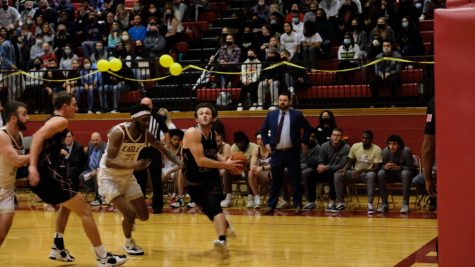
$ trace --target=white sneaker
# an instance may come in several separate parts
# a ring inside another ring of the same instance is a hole
[[[213,243],[215,249],[220,255],[225,256],[229,253],[229,250],[226,241],[216,240]]]
[[[222,208],[227,208],[232,206],[232,203],[231,194],[227,194],[225,199],[223,201],[222,200],[220,204]]]
[[[195,202],[190,202],[186,204],[186,208],[191,208],[189,209],[194,208],[197,206]]]
[[[172,204],[169,206],[172,208],[179,208],[184,206],[184,202],[182,197],[177,197],[176,201]]]
[[[254,197],[253,195],[248,195],[247,206],[248,209],[250,209],[254,208],[255,204]]]
[[[127,257],[124,255],[116,255],[109,252],[108,252],[106,257],[104,258],[97,258],[97,266],[104,267],[108,267],[119,266],[123,264],[127,261]]]
[[[130,255],[144,255],[144,253],[143,249],[136,245],[134,238],[133,240],[132,238],[130,242],[125,241],[124,245],[123,246],[124,250]]]
[[[235,239],[236,237],[237,239],[237,234],[235,230],[231,224],[227,220],[228,226],[226,230],[226,237]]]
[[[256,209],[260,209],[261,207],[261,200],[259,195],[256,195],[254,198],[254,204],[255,202],[254,208]]]
[[[102,112],[98,110],[97,112],[96,110],[96,114],[102,114]]]
[[[118,114],[119,112],[117,110],[113,110],[108,113],[114,114]]]
[[[57,249],[54,245],[54,247],[52,247],[50,252],[49,257],[52,260],[54,260],[66,262],[74,262],[75,260],[75,258],[71,255],[69,251],[65,249],[59,250],[61,249]]]
[[[286,209],[291,207],[289,203],[287,201],[283,201],[279,203],[276,208],[279,209]]]
[[[278,108],[275,106],[271,106],[267,109],[270,111],[276,110]]]
[[[408,204],[403,204],[401,210],[400,208],[400,213],[403,214],[407,214],[409,212],[409,208]]]
[[[239,103],[236,110],[239,111],[243,111],[243,108],[241,103]]]
[[[249,110],[250,111],[256,111],[257,107],[253,106],[254,107],[250,107]]]
[[[93,114],[92,110],[88,110],[87,114],[88,113],[89,114]]]
[[[259,106],[255,109],[258,111],[262,111],[263,109],[263,107],[261,106]]]

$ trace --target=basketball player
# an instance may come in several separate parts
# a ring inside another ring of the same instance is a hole
[[[148,143],[163,154],[174,163],[181,167],[182,162],[148,131],[151,115],[151,111],[149,107],[143,104],[132,106],[131,113],[132,122],[122,123],[113,127],[110,132],[106,151],[101,158],[100,169],[98,176],[99,192],[104,196],[107,203],[112,203],[123,215],[122,225],[125,241],[123,248],[129,255],[144,255],[143,249],[138,246],[132,236],[132,232],[135,220],[137,218],[143,221],[148,220],[149,216],[143,193],[133,174],[134,170],[139,171],[145,169],[149,166],[151,160],[146,158],[138,160],[139,153]]]
[[[219,239],[214,241],[214,246],[217,252],[225,256],[228,252],[228,248],[226,239],[227,235],[231,236],[235,236],[235,232],[227,221],[221,209],[220,202],[222,198],[223,190],[221,180],[219,174],[219,169],[226,169],[235,172],[242,171],[242,165],[240,161],[233,160],[229,159],[225,161],[221,158],[222,162],[217,160],[217,145],[215,139],[217,134],[211,128],[212,123],[216,120],[217,112],[211,104],[207,103],[199,103],[195,109],[195,117],[197,125],[188,129],[185,133],[183,141],[183,149],[184,173],[187,183],[189,194],[203,212],[214,224]]]
[[[61,205],[61,209],[66,209],[74,212],[80,217],[85,232],[93,246],[96,254],[97,262],[99,266],[117,266],[121,265],[127,261],[126,256],[120,255],[115,255],[106,251],[103,245],[90,208],[83,197],[72,189],[72,181],[65,176],[65,168],[60,167],[61,149],[68,130],[69,119],[73,119],[78,108],[75,97],[66,91],[62,91],[55,94],[53,101],[54,111],[52,116],[46,120],[44,124],[33,136],[30,151],[29,180],[32,191],[40,197],[45,202],[54,205]],[[54,244],[51,250],[50,259],[69,262],[76,260],[64,247],[62,233],[56,233]]]
[[[22,136],[21,131],[26,129],[26,123],[29,119],[25,104],[19,102],[13,101],[7,103],[5,108],[6,112],[6,125],[0,129],[0,246],[2,245],[11,227],[15,210],[14,199],[14,192],[17,168],[26,165],[29,160],[29,155],[23,155]]]

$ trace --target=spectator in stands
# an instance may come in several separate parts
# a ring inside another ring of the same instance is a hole
[[[143,17],[144,21],[149,21],[149,19],[153,17],[156,18],[162,18],[163,16],[157,7],[157,6],[155,3],[151,2],[148,4],[148,8],[145,9],[143,13]]]
[[[49,61],[52,60],[55,62],[55,69],[57,66],[57,58],[51,46],[48,42],[43,42],[42,45],[42,50],[43,52],[41,56],[40,57],[43,61],[44,64],[48,67],[49,67],[53,64]]]
[[[62,71],[57,69],[57,63],[55,59],[53,58],[46,59],[40,58],[44,61],[43,62],[47,64],[47,71],[44,72],[43,80],[43,85],[49,95],[51,95],[56,92],[63,90],[63,86],[62,88],[64,78],[65,78]],[[62,81],[57,81],[60,80]]]
[[[297,103],[295,96],[296,92],[306,89],[309,84],[309,82],[306,71],[301,69],[296,68],[292,66],[283,65],[275,69],[281,78],[281,90],[288,90],[291,95],[293,106],[296,107]],[[290,53],[286,50],[282,50],[280,53],[280,59],[283,63],[285,61],[300,65],[301,65],[299,61],[295,58],[291,60],[290,57]]]
[[[404,56],[416,56],[424,54],[424,49],[422,39],[419,30],[416,25],[414,25],[412,21],[410,21],[409,17],[403,17],[401,21],[401,26],[397,32],[396,37],[397,43],[400,49],[401,54]]]
[[[378,35],[379,35],[382,40],[388,40],[392,42],[395,40],[394,32],[392,28],[388,25],[387,26],[386,19],[383,17],[381,17],[377,19],[377,25],[371,31],[370,35],[373,36],[377,34]]]
[[[266,54],[268,47],[269,49],[269,44],[271,36],[270,29],[268,25],[262,25],[260,33],[255,34],[256,39],[255,43],[259,48],[258,56],[259,60],[264,61],[266,60]]]
[[[219,69],[220,71],[229,72],[236,71],[239,67],[235,64],[238,64],[241,56],[241,50],[234,42],[234,36],[230,34],[226,36],[226,44],[221,47],[218,54],[219,60],[219,65],[220,63]],[[230,82],[231,75],[220,75],[220,88],[232,87],[231,80]],[[215,60],[215,56],[213,54],[210,58],[210,62],[213,62]]]
[[[316,140],[316,132],[313,127],[310,132],[309,140],[307,146],[301,150],[300,159],[301,175],[305,185],[307,196],[307,204],[302,207],[306,207],[306,210],[315,209],[316,193],[316,183],[311,181],[312,178],[309,176],[315,175],[315,171],[317,168],[319,162],[320,146]]]
[[[217,48],[219,49],[222,46],[226,44],[226,36],[230,34],[232,34],[231,33],[230,29],[226,26],[221,28],[221,35],[219,36],[217,36],[218,46]]]
[[[263,110],[264,105],[265,101],[265,96],[267,91],[270,91],[271,98],[271,102],[269,110],[274,110],[278,104],[278,99],[279,89],[281,85],[280,81],[281,77],[278,77],[280,73],[273,71],[266,71],[261,74],[261,80],[258,86],[258,94],[257,92],[258,97],[257,102],[258,100],[258,106],[256,110]],[[274,49],[269,49],[268,51],[266,64],[263,67],[264,70],[267,67],[271,66],[280,62],[280,57]]]
[[[59,68],[62,70],[68,70],[72,69],[72,64],[71,64],[73,59],[78,59],[78,57],[73,51],[73,49],[71,45],[70,44],[66,44],[62,50],[62,56],[60,60],[60,63]]]
[[[106,31],[104,23],[100,24],[98,23],[97,18],[95,14],[91,12],[90,14],[89,12],[89,20],[87,24],[86,25],[85,32],[84,36],[86,40],[82,42],[81,46],[83,50],[83,53],[85,57],[91,57],[92,54],[95,48],[95,44],[100,41],[104,39],[106,35]]]
[[[249,97],[250,104],[253,103],[249,110],[256,110],[257,106],[257,87],[262,67],[261,63],[257,58],[256,54],[254,50],[251,49],[247,51],[247,58],[241,66],[241,77],[242,87],[240,93],[240,101],[237,110],[242,111],[248,97]]]
[[[359,22],[356,18],[351,21],[351,26],[350,30],[351,36],[355,44],[359,46],[362,59],[366,57],[366,51],[368,51],[368,40],[366,32],[360,27]]]
[[[63,87],[66,91],[75,95],[77,90],[81,85],[81,80],[77,78],[81,77],[80,76],[79,70],[80,66],[79,58],[75,58],[71,60],[71,69],[68,69],[70,70],[64,72],[65,74],[65,79],[67,79],[68,80],[63,83]],[[77,102],[80,103],[80,99],[78,99]]]
[[[280,53],[281,49],[280,45],[279,38],[275,36],[273,36],[269,39],[269,43],[267,48],[266,49],[266,53],[265,53],[267,56],[267,50],[273,48],[275,49],[277,53]]]
[[[302,208],[305,209],[311,209],[315,204],[312,200],[316,199],[315,193],[316,189],[316,183],[321,182],[329,184],[330,191],[329,200],[326,210],[329,211],[335,210],[336,193],[335,190],[334,175],[336,171],[342,169],[346,164],[348,160],[348,155],[351,147],[341,139],[343,139],[343,130],[339,128],[334,128],[331,135],[331,140],[322,144],[320,148],[319,159],[318,165],[308,177],[306,185],[306,190],[310,195],[307,196],[309,203]]]
[[[396,17],[396,9],[394,5],[395,3],[394,1],[380,0],[382,1],[377,1],[373,2],[373,21],[377,21],[378,19],[379,18],[384,17],[387,24],[393,27],[396,25],[398,21]]]
[[[163,183],[169,181],[173,181],[174,185],[174,193],[176,192],[178,194],[175,202],[171,204],[171,208],[179,208],[185,206],[184,202],[185,180],[180,166],[174,163],[166,158],[163,158],[163,165],[161,173],[162,174],[161,181]],[[169,133],[170,133],[170,142],[166,145],[170,152],[176,155],[180,160],[182,159],[181,148],[181,142],[183,138],[184,132],[179,129],[171,129]]]
[[[157,58],[164,54],[166,54],[167,50],[166,49],[167,46],[165,37],[163,36],[159,33],[159,29],[157,24],[154,23],[150,25],[149,32],[148,36],[145,38],[144,43],[145,49],[149,52],[149,56],[152,58]]]
[[[300,48],[300,37],[294,30],[293,32],[292,23],[285,22],[287,23],[284,23],[284,32],[280,37],[280,41],[282,48],[290,52],[290,59],[291,59],[295,56],[293,55],[298,55]]]
[[[69,17],[74,17],[74,7],[70,0],[62,0],[60,1],[54,1],[57,2],[53,4],[53,7],[52,7],[56,14],[60,14],[62,12],[66,12],[71,16]]]
[[[13,29],[18,27],[19,25],[20,19],[20,15],[17,9],[13,7],[8,5],[8,0],[2,0],[1,3],[2,7],[0,10],[0,25],[1,27],[5,27]]]
[[[251,208],[260,209],[261,205],[261,194],[267,192],[266,190],[271,178],[270,167],[271,151],[267,149],[262,140],[260,132],[256,134],[256,143],[257,145],[252,153],[250,164],[250,169],[248,173],[248,182],[250,191],[248,195],[247,208]]]
[[[134,3],[133,4],[132,8],[129,12],[131,18],[133,18],[132,23],[134,23],[133,21],[135,17],[135,16],[144,17],[144,16],[141,3],[138,1]]]
[[[295,4],[292,4],[290,12],[286,15],[285,20],[287,22],[296,24],[297,23],[294,23],[298,21],[299,23],[304,21],[304,14],[301,12],[300,11],[299,5],[297,3],[293,3]]]
[[[245,25],[243,30],[242,35],[239,41],[240,41],[241,52],[241,56],[247,56],[247,51],[251,49],[255,51],[258,51],[258,47],[256,45],[255,39],[255,35],[252,31],[251,27],[249,25]],[[243,61],[245,60],[244,58]]]
[[[338,16],[339,5],[338,0],[323,0],[319,3],[319,7],[324,10],[327,16],[327,19],[331,21],[336,21]]]
[[[43,39],[45,43],[46,42],[52,45],[53,45],[54,40],[55,38],[55,34],[54,30],[50,24],[46,22],[44,22],[41,26],[41,34],[43,35]]]
[[[272,12],[270,15],[270,22],[269,20],[270,31],[273,35],[280,36],[284,31],[283,25],[284,23],[284,18],[282,14],[280,12],[276,11],[277,12]]]
[[[26,20],[21,27],[22,27],[22,31],[23,29],[25,30],[33,36],[34,31],[35,29],[35,25],[32,16],[28,16],[27,15]]]
[[[47,22],[53,24],[56,22],[57,16],[53,9],[51,9],[48,5],[48,1],[46,0],[40,0],[39,3],[39,8],[37,8],[33,18],[35,21],[37,17],[42,16],[43,20]]]
[[[104,45],[102,41],[98,41],[95,43],[95,47],[94,51],[91,56],[91,60],[95,63],[102,59],[108,59],[108,51],[106,47],[104,47]]]
[[[382,167],[378,172],[378,183],[382,201],[382,205],[377,210],[377,212],[384,213],[389,211],[388,198],[388,192],[387,183],[398,182],[402,182],[403,202],[400,212],[401,213],[405,214],[409,212],[409,202],[411,182],[414,175],[413,155],[411,149],[405,145],[403,139],[398,135],[390,135],[387,140],[387,147],[384,148],[382,152]]]
[[[133,80],[137,78],[135,76],[131,69],[123,61],[123,67],[117,72],[118,77],[108,73],[103,73],[102,78],[103,82],[103,86],[99,87],[99,95],[101,107],[104,111],[109,108],[107,98],[107,94],[112,94],[113,103],[112,110],[109,112],[113,114],[118,113],[120,94],[129,90],[136,90],[140,89],[140,84]]]
[[[102,204],[103,200],[98,191],[97,178],[97,174],[99,170],[99,166],[100,160],[105,151],[106,147],[106,143],[103,142],[101,136],[99,132],[92,132],[89,143],[85,151],[86,156],[87,154],[86,166],[86,170],[82,172],[79,176],[80,181],[82,181],[88,192],[94,191],[95,195],[95,200],[90,203],[91,206],[98,206]]]
[[[80,72],[81,79],[80,81],[82,85],[76,91],[76,99],[80,100],[83,93],[87,91],[87,106],[88,114],[92,114],[93,112],[94,96],[95,92],[101,84],[101,73],[96,73],[92,74],[90,73],[96,71],[97,67],[92,60],[88,58],[83,58],[83,68]],[[100,109],[96,113],[100,114]]]
[[[139,15],[135,15],[133,20],[133,24],[128,31],[130,38],[131,36],[132,41],[139,40],[143,41],[145,39],[147,30],[146,29],[141,23],[141,18]]]
[[[2,69],[16,70],[17,68],[16,63],[16,59],[13,45],[12,44],[9,40],[7,40],[5,35],[1,34],[0,35],[0,64]]]
[[[76,40],[75,39],[67,30],[65,25],[63,24],[59,24],[57,28],[57,33],[55,36],[54,43],[53,41],[54,46],[53,46],[56,52],[62,52],[66,44],[70,44],[73,47],[75,47]],[[58,53],[57,57],[62,57],[61,53]]]
[[[315,25],[311,22],[306,22],[304,25],[304,31],[301,40],[301,49],[302,53],[303,63],[306,68],[312,68],[315,64],[317,59],[322,58],[322,53],[320,48],[323,40],[318,32],[316,32]]]
[[[113,22],[112,27],[112,29],[109,35],[108,36],[108,48],[112,51],[114,50],[117,45],[121,42],[121,33],[120,24],[117,22]]]
[[[116,8],[115,21],[116,21],[121,25],[121,29],[128,29],[129,27],[130,20],[129,18],[130,16],[128,11],[123,4],[119,4]]]
[[[86,161],[86,157],[83,146],[76,140],[75,140],[73,132],[69,129],[64,140],[64,144],[61,150],[61,154],[64,158],[66,162],[66,173],[67,177],[73,182],[72,188],[78,192],[79,186],[79,176],[85,167]]]
[[[300,36],[303,34],[304,30],[304,23],[299,18],[297,14],[289,13],[290,14],[293,16],[290,22],[291,24],[292,22],[292,27],[295,32]]]
[[[361,61],[358,61],[362,58],[362,54],[359,46],[354,41],[352,34],[349,32],[345,34],[343,41],[338,50],[338,68],[339,70],[354,68],[361,64]],[[350,82],[349,77],[349,72],[344,72],[342,73],[337,73],[337,80],[340,80],[343,84],[347,84]]]
[[[267,4],[265,0],[258,0],[256,4],[252,7],[251,8],[251,14],[257,16],[257,17],[261,22],[266,23],[269,21],[269,17],[270,13],[269,12],[270,8],[268,4]]]
[[[33,23],[32,19],[36,11],[36,10],[33,9],[33,1],[25,1],[24,9],[23,10],[20,14],[20,23],[23,24],[28,24],[28,16],[30,20],[30,25]]]
[[[34,44],[31,46],[30,51],[30,58],[32,59],[40,57],[43,55],[43,51],[42,46],[43,42],[43,38],[42,34],[38,34],[40,35],[36,35],[36,38]],[[45,68],[47,64],[44,64]]]
[[[339,25],[343,24],[346,25],[350,24],[353,19],[358,17],[359,14],[361,9],[361,4],[359,0],[341,0],[339,4],[338,17],[338,21]]]
[[[249,137],[243,132],[239,130],[233,133],[234,137],[234,143],[231,147],[231,152],[239,152],[243,153],[248,161],[246,166],[244,166],[244,170],[242,174],[237,175],[233,175],[226,171],[225,171],[223,179],[223,183],[224,193],[226,194],[226,198],[221,202],[221,207],[226,208],[232,206],[232,199],[231,195],[232,189],[232,181],[235,180],[245,179],[247,183],[248,181],[247,177],[249,170],[249,164],[253,151],[256,149],[257,145],[249,140]]]
[[[170,49],[174,49],[175,45],[183,39],[184,29],[182,24],[180,20],[174,16],[174,13],[171,7],[167,9],[165,9],[164,14],[165,18],[163,24],[166,28],[167,30],[165,36],[167,43],[168,48]]]
[[[163,122],[169,130],[173,129],[177,129],[176,125],[172,122],[171,117],[167,108],[162,107],[157,111],[158,115],[159,115],[163,118]],[[168,143],[170,137],[166,135],[167,134],[163,131],[161,131],[159,132],[160,136],[159,135],[160,139],[163,143]]]
[[[383,51],[382,48],[382,42],[383,44],[381,37],[378,35],[376,34],[371,37],[367,52],[366,53],[366,57],[369,59],[373,59]]]
[[[399,3],[396,13],[396,21],[401,21],[404,17],[408,18],[409,21],[413,22],[413,23],[418,21],[419,13],[412,0],[400,0]]]
[[[316,14],[318,7],[318,3],[316,2],[312,2],[311,1],[309,10],[305,13],[303,21],[305,23],[307,21],[316,22]]]
[[[76,30],[76,34],[78,41],[78,43],[80,43],[85,40],[84,39],[84,31],[88,22],[88,13],[86,9],[87,9],[87,2],[86,5],[82,4],[79,7],[78,11],[76,15],[75,24]]]
[[[115,56],[123,59],[130,60],[130,56],[133,50],[134,43],[131,39],[127,31],[125,29],[121,34],[121,43],[117,44],[115,48]],[[128,61],[127,64],[131,64]]]
[[[231,145],[230,145],[226,142],[225,142],[223,133],[216,131],[216,136],[215,140],[217,145],[217,155],[221,157],[226,158],[230,155],[231,151]],[[226,169],[219,169],[221,179],[222,178],[223,179]]]
[[[29,75],[25,76],[25,90],[23,96],[24,101],[35,114],[39,113],[44,111],[44,106],[48,101],[48,93],[44,90],[42,78],[46,69],[43,65],[42,59],[38,57],[32,60],[32,68],[29,69],[28,73]]]
[[[319,123],[316,127],[316,137],[318,144],[322,145],[327,142],[331,140],[331,137],[334,129],[337,127],[335,117],[332,111],[330,110],[324,110],[320,113],[319,118]]]
[[[139,40],[135,40],[135,43],[133,53],[131,57],[131,65],[132,71],[133,71],[136,78],[140,80],[146,78],[150,77],[149,58],[149,54],[144,47],[143,41]]]
[[[375,77],[373,81],[371,87],[373,96],[376,100],[378,97],[378,90],[386,86],[389,86],[391,90],[391,99],[393,103],[396,99],[397,89],[399,84],[400,62],[391,60],[385,60],[375,65]],[[393,45],[391,41],[383,41],[383,52],[376,57],[377,58],[388,57],[401,58],[401,54],[397,51],[393,51]]]
[[[180,0],[173,0],[173,4],[172,8],[174,13],[175,18],[181,22],[185,18],[188,7],[184,1]]]
[[[362,134],[362,142],[356,143],[352,145],[348,156],[348,161],[345,166],[334,174],[334,179],[336,195],[336,204],[332,212],[338,212],[345,209],[344,198],[344,182],[364,182],[367,184],[368,204],[368,215],[372,215],[376,212],[373,206],[374,193],[374,189],[377,175],[376,174],[382,161],[381,156],[381,148],[378,146],[372,143],[374,136],[372,130],[365,130]]]

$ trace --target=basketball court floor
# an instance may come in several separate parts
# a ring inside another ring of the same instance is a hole
[[[133,234],[136,241],[145,251],[145,256],[131,256],[125,266],[143,267],[150,266],[185,266],[190,267],[209,266],[437,266],[434,239],[437,235],[437,215],[420,209],[414,211],[414,204],[409,215],[401,215],[399,211],[401,198],[396,196],[396,208],[392,207],[391,212],[383,215],[379,214],[369,217],[363,207],[364,199],[360,199],[360,203],[352,203],[352,209],[338,214],[329,214],[324,212],[322,207],[296,216],[292,210],[281,210],[270,216],[264,215],[262,210],[249,210],[240,202],[238,207],[225,210],[238,235],[236,239],[229,239],[230,257],[223,260],[213,249],[212,242],[216,237],[213,226],[199,210],[182,208],[175,210],[165,208],[163,214],[151,214],[150,219],[144,222],[139,221]],[[0,266],[96,266],[94,253],[76,216],[71,216],[65,235],[65,246],[77,260],[72,263],[50,261],[48,257],[54,231],[55,211],[41,204],[21,197],[12,228],[4,244],[0,249]],[[122,245],[124,240],[121,227],[121,215],[110,207],[102,206],[93,210],[106,249],[123,254]]]

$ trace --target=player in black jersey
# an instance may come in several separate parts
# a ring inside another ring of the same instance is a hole
[[[195,109],[195,117],[197,125],[188,129],[185,133],[183,141],[183,153],[184,173],[187,183],[188,192],[192,198],[203,212],[214,224],[219,239],[214,241],[214,246],[217,252],[223,255],[227,255],[228,251],[226,236],[235,236],[235,232],[227,221],[222,211],[220,204],[223,192],[222,183],[219,174],[219,169],[227,169],[233,172],[237,172],[243,168],[241,162],[229,159],[225,160],[221,157],[218,161],[217,149],[217,145],[215,140],[216,134],[211,128],[212,123],[216,120],[217,112],[211,104],[207,103],[199,103]]]

